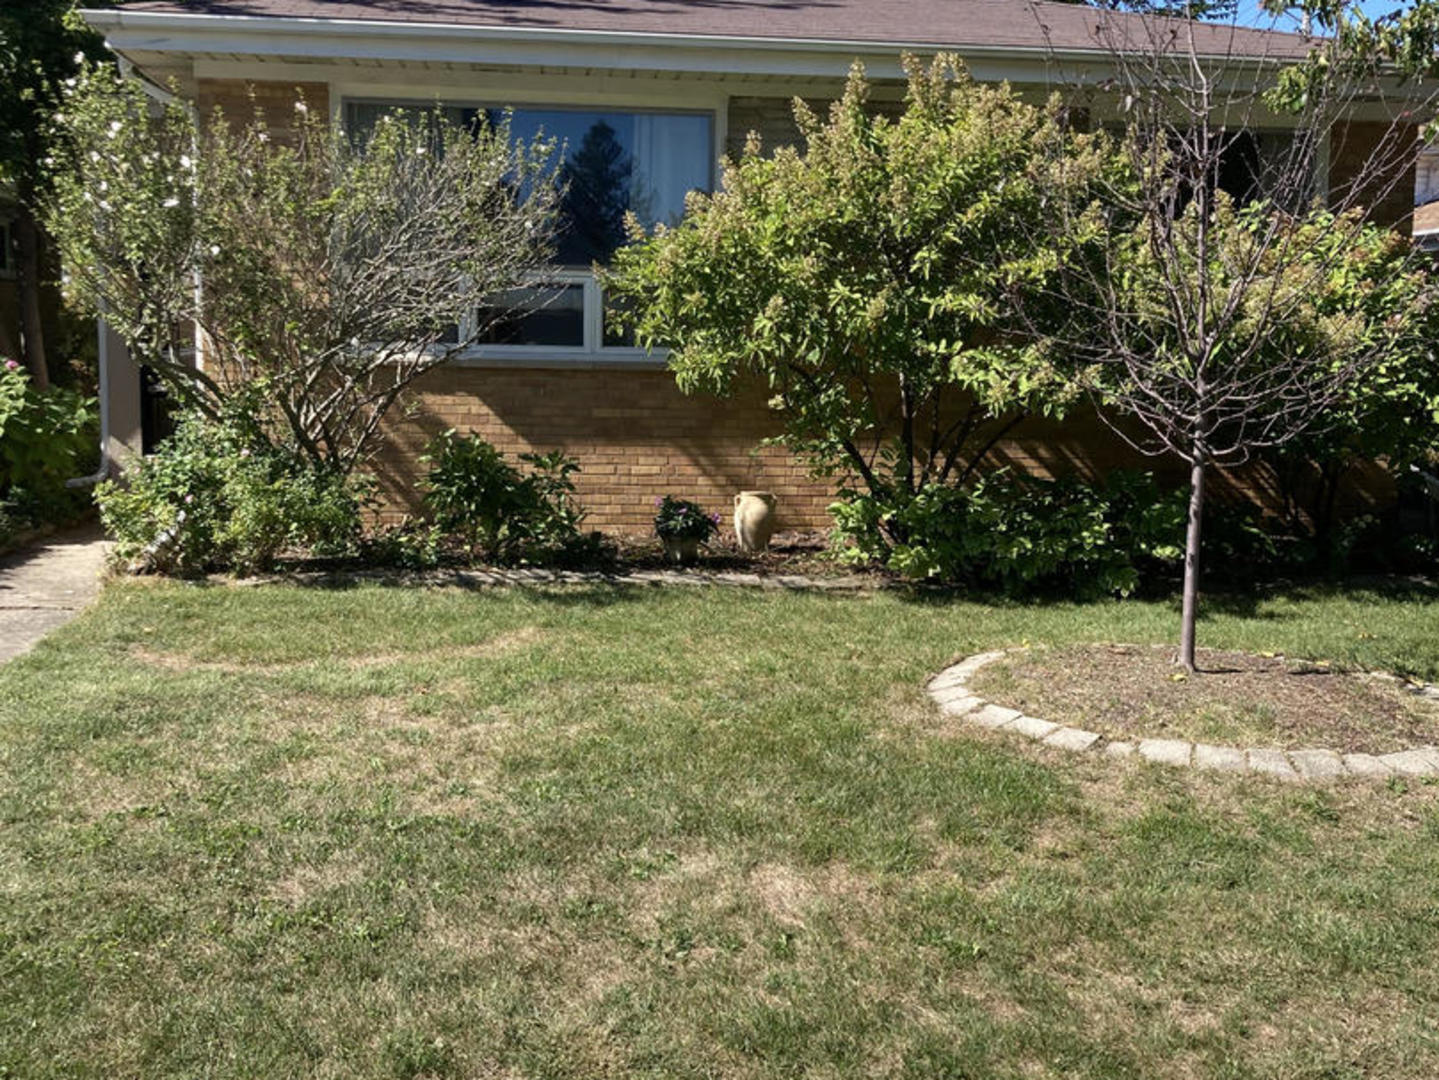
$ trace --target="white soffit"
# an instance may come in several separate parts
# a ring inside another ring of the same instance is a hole
[[[133,12],[109,9],[83,11],[87,20],[105,35],[112,48],[125,55],[159,54],[252,61],[407,64],[673,72],[765,77],[842,78],[856,59],[863,62],[871,79],[902,79],[900,56],[906,52],[932,56],[937,46],[920,44],[669,35],[652,33],[430,24],[354,20]],[[955,46],[952,50],[964,58],[978,79],[1044,82],[1056,62],[1063,62],[1065,80],[1101,75],[1106,66],[1095,53],[1049,55],[1032,49]]]

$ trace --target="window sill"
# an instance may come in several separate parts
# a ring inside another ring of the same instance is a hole
[[[597,352],[573,349],[529,347],[513,347],[505,349],[484,349],[470,350],[450,361],[452,365],[465,368],[491,368],[661,371],[665,369],[668,355],[660,350],[654,353],[629,349],[609,349]]]

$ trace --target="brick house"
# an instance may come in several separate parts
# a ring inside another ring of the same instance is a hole
[[[979,80],[1006,80],[1025,92],[1043,96],[1058,78],[1102,79],[1105,53],[1094,43],[1094,9],[1034,0],[418,0],[151,0],[85,15],[136,73],[160,86],[176,85],[205,112],[217,107],[245,114],[253,94],[276,129],[287,125],[297,93],[346,125],[364,124],[386,105],[439,103],[460,113],[510,106],[520,133],[541,129],[573,146],[602,124],[631,160],[645,190],[634,194],[652,221],[675,216],[688,189],[713,185],[720,155],[736,152],[753,130],[770,146],[796,140],[790,101],[834,99],[853,60],[864,61],[880,102],[901,99],[900,54],[955,51]],[[756,449],[777,427],[760,386],[726,400],[681,395],[659,357],[606,338],[599,290],[588,267],[607,253],[566,242],[555,289],[542,310],[455,364],[428,374],[415,388],[418,415],[392,424],[376,472],[394,508],[415,504],[418,454],[430,435],[449,426],[475,430],[506,452],[561,448],[581,460],[580,493],[594,527],[619,532],[647,530],[653,497],[670,491],[720,509],[743,487],[777,492],[782,528],[825,528],[831,488],[778,448]],[[1155,463],[1134,458],[1093,416],[1021,425],[996,450],[1000,461],[1046,474]],[[113,462],[145,445],[149,399],[119,341],[109,334],[102,344],[106,450]],[[1215,55],[1272,56],[1298,49],[1298,38],[1249,29],[1199,25],[1200,50]],[[1358,118],[1327,153],[1328,182],[1337,183],[1387,125]],[[1384,210],[1395,223],[1409,215],[1412,186],[1401,183]],[[1230,482],[1262,500],[1267,480],[1253,471]]]

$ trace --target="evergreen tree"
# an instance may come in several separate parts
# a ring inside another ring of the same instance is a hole
[[[607,264],[615,250],[625,242],[625,214],[630,209],[633,166],[630,156],[611,125],[601,120],[590,127],[578,149],[568,157],[561,171],[561,179],[565,187],[563,210],[567,230],[560,242],[560,262],[567,264]]]
[[[1059,0],[1065,2],[1113,10],[1180,18],[1188,18],[1211,22],[1234,22],[1239,12],[1239,0]]]

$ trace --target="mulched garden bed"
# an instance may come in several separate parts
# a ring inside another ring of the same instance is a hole
[[[415,573],[461,571],[479,572],[548,571],[618,576],[674,571],[700,576],[733,574],[756,575],[763,577],[801,577],[818,580],[862,581],[877,588],[899,581],[896,574],[875,568],[849,565],[835,557],[823,532],[794,532],[777,533],[764,553],[744,553],[732,540],[715,540],[701,546],[698,560],[688,567],[678,567],[666,557],[661,542],[654,537],[634,536],[610,537],[588,557],[549,562],[532,567],[512,564],[496,565],[474,561],[458,549],[441,551],[435,566]],[[351,558],[315,558],[297,554],[280,559],[272,576],[282,575],[407,573],[405,566]]]
[[[1186,677],[1173,666],[1173,646],[1087,645],[1021,650],[983,668],[970,683],[983,698],[1053,722],[1087,728],[1114,739],[1177,738],[1223,745],[1272,746],[1276,748],[1324,747],[1341,752],[1388,753],[1416,746],[1439,744],[1439,703],[1421,697],[1400,680],[1285,657],[1200,649],[1200,673]]]
[[[829,548],[827,536],[820,532],[788,532],[774,535],[766,552],[754,554],[743,552],[734,542],[716,539],[702,546],[696,568],[714,572],[736,572],[770,574],[799,575],[815,578],[855,575],[857,569],[836,559]],[[615,540],[617,564],[624,569],[636,571],[673,569],[674,565],[665,558],[662,544],[652,537],[620,537]]]

